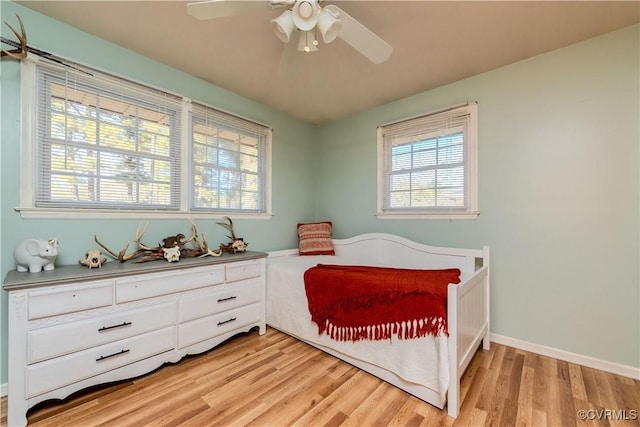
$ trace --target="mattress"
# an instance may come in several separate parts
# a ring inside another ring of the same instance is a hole
[[[447,336],[443,334],[421,338],[405,340],[394,337],[389,340],[348,342],[336,341],[325,335],[319,335],[317,325],[311,321],[304,285],[303,275],[306,270],[320,263],[331,264],[350,265],[355,264],[347,259],[336,256],[318,255],[320,256],[302,256],[277,257],[267,260],[266,323],[274,328],[312,344],[331,348],[335,352],[366,362],[393,373],[404,380],[429,388],[440,395],[444,400],[449,381]]]

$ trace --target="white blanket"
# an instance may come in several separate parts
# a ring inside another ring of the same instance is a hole
[[[416,339],[402,340],[395,338],[383,341],[367,341],[349,342],[335,341],[325,334],[319,335],[317,326],[311,319],[303,279],[304,272],[319,263],[347,265],[356,264],[337,256],[294,256],[270,259],[267,264],[267,283],[266,316],[267,324],[277,329],[311,343],[328,347],[338,352],[367,362],[394,373],[403,379],[432,389],[444,399],[449,381],[447,336],[443,334]]]

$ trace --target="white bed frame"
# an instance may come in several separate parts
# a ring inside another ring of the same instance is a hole
[[[448,415],[454,418],[458,416],[460,408],[460,380],[481,342],[486,351],[490,347],[490,277],[489,273],[490,255],[489,247],[485,246],[481,249],[463,249],[428,246],[395,235],[380,233],[369,233],[346,239],[333,239],[336,256],[347,257],[352,264],[404,268],[436,269],[447,268],[459,268],[462,272],[462,282],[457,285],[449,284],[448,289],[448,316],[449,384],[446,399],[442,399],[440,394],[426,387],[405,380],[392,372],[369,363],[335,351],[328,346],[308,343],[367,372],[441,409],[448,402]],[[271,260],[298,256],[298,249],[270,252],[267,261],[267,271]],[[304,338],[295,337],[307,342]]]

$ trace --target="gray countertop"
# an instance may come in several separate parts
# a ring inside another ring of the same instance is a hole
[[[58,266],[54,270],[35,273],[12,271],[8,272],[3,283],[3,288],[7,291],[19,289],[70,283],[84,280],[107,279],[122,276],[144,273],[153,273],[165,271],[178,270],[184,268],[212,265],[257,259],[268,257],[267,253],[250,251],[235,254],[225,253],[219,257],[191,258],[183,258],[179,261],[170,263],[163,260],[152,261],[141,263],[136,263],[129,261],[122,263],[118,261],[110,260],[98,268],[90,269],[79,264]]]

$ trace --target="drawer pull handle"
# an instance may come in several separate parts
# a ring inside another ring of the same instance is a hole
[[[229,296],[231,297],[221,298],[217,300],[218,303],[228,301],[233,300],[237,298],[237,296]]]
[[[100,356],[100,357],[96,359],[96,363],[97,362],[113,357],[124,354],[128,353],[131,350],[127,349],[124,349],[120,351],[109,355],[104,356]]]
[[[119,328],[132,325],[132,322],[122,322],[124,323],[110,326],[103,326],[102,328],[98,329],[98,332],[101,332],[117,328]]]
[[[218,322],[218,324],[216,325],[220,326],[234,321],[238,319],[235,318],[230,318],[229,320]]]

